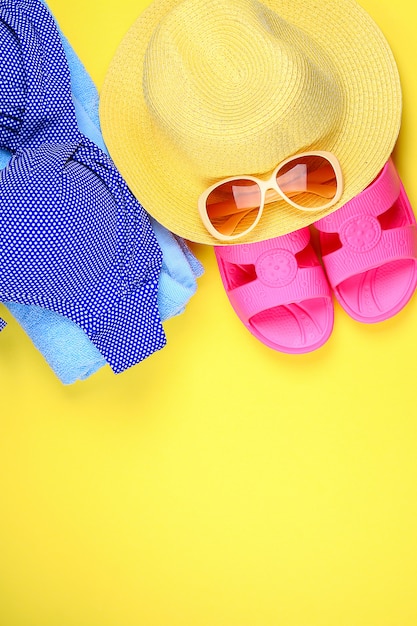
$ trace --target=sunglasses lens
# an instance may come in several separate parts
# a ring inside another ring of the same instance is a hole
[[[257,219],[261,205],[261,191],[258,184],[252,180],[244,179],[237,179],[219,184],[208,196],[206,200],[206,209],[207,215],[211,223],[216,230],[223,235],[228,236],[238,236],[251,229]]]
[[[338,183],[335,170],[331,162],[321,155],[305,155],[294,159],[281,167],[278,171],[276,176],[277,184],[286,197],[301,208],[314,210],[319,209],[335,200],[338,193]]]

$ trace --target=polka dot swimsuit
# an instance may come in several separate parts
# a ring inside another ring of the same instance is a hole
[[[0,172],[0,300],[39,305],[64,315],[81,327],[115,372],[121,372],[164,346],[166,341],[157,305],[158,280],[162,262],[162,254],[144,209],[131,193],[110,157],[79,131],[72,101],[69,70],[55,22],[46,7],[38,0],[0,0],[0,146],[13,154],[8,166]],[[5,323],[0,319],[0,330]]]

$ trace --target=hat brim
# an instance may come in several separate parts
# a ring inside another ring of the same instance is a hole
[[[311,224],[336,210],[359,193],[374,180],[391,155],[400,130],[402,102],[399,74],[392,52],[382,32],[366,11],[353,0],[321,0],[320,7],[312,6],[311,0],[292,2],[281,0],[265,0],[265,5],[306,32],[327,54],[337,70],[343,94],[343,114],[339,131],[323,149],[333,152],[341,163],[344,180],[344,190],[340,201],[328,210],[304,213],[286,205],[279,211],[265,211],[256,229],[239,242],[247,243],[260,241],[288,233]],[[193,242],[220,245],[218,241],[207,232],[200,219],[197,208],[198,199],[206,185],[174,154],[169,144],[155,127],[148,112],[142,89],[143,63],[149,40],[161,19],[183,0],[154,0],[136,20],[118,47],[107,72],[100,96],[100,118],[104,139],[112,158],[131,189],[151,216],[172,232]]]

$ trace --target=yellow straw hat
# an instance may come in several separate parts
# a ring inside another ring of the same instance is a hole
[[[259,225],[239,243],[260,241],[299,229],[334,211],[360,192],[375,178],[390,156],[399,132],[401,117],[401,88],[396,64],[386,39],[370,16],[353,0],[154,0],[132,26],[118,48],[107,73],[100,99],[100,118],[105,141],[112,157],[133,192],[152,216],[171,231],[191,241],[219,245],[202,224],[197,207],[199,196],[208,186],[225,177],[243,175],[267,176],[279,162],[296,153],[311,150],[332,151],[340,162],[344,180],[344,190],[340,201],[329,209],[313,212],[301,212],[282,201],[276,209],[265,207]]]

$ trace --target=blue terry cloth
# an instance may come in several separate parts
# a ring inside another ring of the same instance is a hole
[[[66,385],[87,378],[105,364],[105,360],[97,349],[89,340],[83,330],[70,320],[54,312],[37,306],[6,302],[6,306],[21,325],[61,381]],[[163,253],[162,270],[160,277],[157,298],[161,319],[165,320],[182,312],[196,289],[196,278],[202,274],[203,268],[191,252],[183,240],[173,235],[154,220],[151,220],[155,235]],[[105,151],[98,120],[98,95],[94,84],[66,38],[61,34],[65,51],[70,68],[72,92],[79,129]],[[9,162],[10,154],[5,151],[0,151],[0,168]]]

